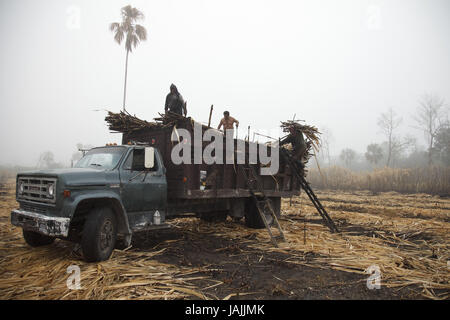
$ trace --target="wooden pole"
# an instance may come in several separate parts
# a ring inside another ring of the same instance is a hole
[[[265,135],[257,133],[253,133],[256,135],[264,137],[275,140],[279,140],[278,139]]]
[[[210,127],[212,115],[213,109],[213,105],[211,105],[210,110],[209,119],[208,123],[208,127]]]
[[[124,89],[123,104],[123,110],[125,113],[126,109],[125,104],[126,100],[126,96],[127,80],[127,76],[128,60],[129,50],[127,50],[126,56],[125,73]]]

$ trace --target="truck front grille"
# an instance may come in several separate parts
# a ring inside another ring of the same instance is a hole
[[[22,204],[21,207],[23,210],[36,213],[42,214],[46,214],[47,212],[48,211],[44,208],[31,205],[27,204]]]
[[[56,191],[56,178],[32,177],[19,177],[18,182],[18,187],[22,182],[23,186],[23,193],[18,192],[18,199],[22,199],[36,202],[47,203],[56,203],[56,196],[55,198]],[[54,184],[54,192],[53,196],[48,196],[48,188],[50,184]]]

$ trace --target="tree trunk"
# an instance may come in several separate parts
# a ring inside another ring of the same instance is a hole
[[[127,78],[128,59],[129,51],[130,50],[127,50],[126,55],[125,73],[124,88],[123,106],[123,111],[126,111],[125,105],[126,97]]]
[[[428,156],[429,156],[428,163],[429,166],[432,166],[432,159],[433,141],[433,132],[431,123],[430,122],[430,127],[429,131],[430,137],[429,145]]]
[[[392,152],[392,140],[391,136],[389,136],[388,147],[388,155],[387,160],[386,167],[389,167],[390,165],[391,158]]]
[[[432,158],[432,148],[431,143],[429,148],[428,155],[428,165],[431,166],[432,166],[433,163]]]

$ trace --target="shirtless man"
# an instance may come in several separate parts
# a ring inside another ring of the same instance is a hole
[[[239,125],[239,121],[232,117],[230,115],[228,111],[226,111],[222,114],[224,114],[224,118],[222,118],[219,124],[218,129],[219,131],[223,125],[224,129],[224,131],[227,130],[234,130],[234,123],[236,123],[236,127],[237,129]]]

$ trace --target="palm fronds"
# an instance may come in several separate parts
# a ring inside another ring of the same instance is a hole
[[[135,23],[138,21],[144,19],[144,14],[137,9],[129,5],[122,8],[121,12],[122,14],[122,22],[115,22],[110,24],[110,31],[114,33],[114,38],[116,42],[120,45],[125,38],[125,47],[127,51],[131,52],[141,41],[145,41],[147,38],[147,32],[144,26]]]

